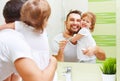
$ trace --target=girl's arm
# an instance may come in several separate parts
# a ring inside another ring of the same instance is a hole
[[[76,35],[71,38],[70,39],[70,43],[71,41],[74,45],[77,41],[77,40],[81,39],[84,35],[80,34],[76,34]]]
[[[0,30],[5,29],[15,29],[15,23],[9,23],[1,25],[0,26]]]
[[[68,38],[71,43],[76,44],[77,43],[77,39],[78,40],[85,35],[79,34],[75,34],[75,36],[73,36],[73,37],[65,33],[63,34],[65,38]]]

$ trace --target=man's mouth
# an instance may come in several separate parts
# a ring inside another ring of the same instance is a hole
[[[74,29],[78,29],[79,27],[79,25],[71,25],[71,28]]]

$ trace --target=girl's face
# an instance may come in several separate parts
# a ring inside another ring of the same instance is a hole
[[[87,17],[83,17],[81,20],[81,28],[85,27],[90,28],[91,26],[91,19]]]

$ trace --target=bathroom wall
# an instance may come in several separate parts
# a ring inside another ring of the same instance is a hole
[[[88,3],[89,7],[88,5],[88,10],[94,12],[96,15],[96,20],[97,18],[95,29],[93,33],[92,33],[94,38],[96,41],[97,45],[101,47],[106,53],[106,56],[109,57],[116,57],[116,35],[117,37],[116,32],[116,28],[117,30],[116,23],[116,0],[87,0],[89,1]]]
[[[100,45],[100,47],[104,49],[107,54],[107,57],[111,57],[112,56],[117,58],[117,75],[117,81],[120,81],[120,77],[119,78],[118,76],[120,76],[120,59],[119,60],[120,54],[120,50],[119,52],[120,46],[120,33],[119,35],[120,29],[120,7],[119,3],[120,5],[120,0],[88,0],[89,2],[88,10],[95,12],[97,16],[100,19],[97,19],[97,24],[94,32],[93,35],[95,38],[98,45]],[[105,45],[106,40],[107,42]]]
[[[116,32],[117,36],[117,41],[116,39],[117,43],[117,81],[120,81],[120,76],[119,78],[120,74],[120,57],[119,59],[120,55],[120,33],[119,35],[120,29],[120,0],[116,0],[116,10],[117,14],[116,12],[117,16],[117,19],[116,17],[117,21],[116,20],[117,24],[117,31],[116,29],[117,33]]]
[[[5,4],[8,0],[0,0],[0,4],[1,2],[0,7],[0,25],[4,23],[4,19],[2,14],[3,10],[3,8]]]

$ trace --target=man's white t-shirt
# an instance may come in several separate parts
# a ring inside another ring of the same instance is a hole
[[[66,46],[65,45],[64,54],[64,62],[79,62],[79,60],[77,58],[77,46],[72,44],[71,42],[68,42]],[[64,38],[63,33],[58,34],[55,38],[54,38],[51,46],[53,54],[56,55],[58,54],[59,48],[59,42],[63,40],[67,40],[68,39]]]
[[[8,77],[11,73],[16,72],[16,70],[14,66],[14,62],[19,58],[30,58],[32,59],[31,49],[30,49],[29,45],[26,45],[28,44],[24,41],[24,37],[18,32],[11,29],[4,29],[6,30],[1,30],[0,33],[0,81],[2,81]]]

